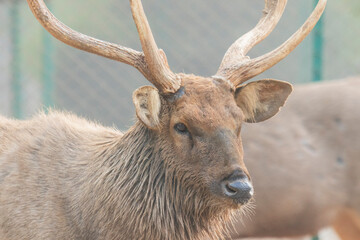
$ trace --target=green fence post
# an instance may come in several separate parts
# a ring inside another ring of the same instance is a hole
[[[312,69],[313,73],[313,81],[321,81],[323,78],[323,41],[324,43],[323,34],[323,15],[319,20],[313,31],[313,65]],[[315,7],[318,1],[319,0],[314,0]]]
[[[20,9],[19,1],[13,1],[10,8],[10,28],[11,50],[12,54],[11,65],[11,77],[12,101],[11,105],[12,113],[15,118],[23,118],[22,103],[23,99],[22,90],[21,62],[20,45],[20,20],[19,7]]]
[[[54,106],[54,101],[53,97],[54,93],[54,82],[53,78],[54,70],[54,64],[53,60],[54,52],[54,48],[52,40],[52,37],[47,31],[43,30],[42,31],[43,54],[42,59],[43,64],[42,75],[42,101],[46,112],[50,107]],[[52,4],[48,3],[48,8],[51,9],[51,5]]]

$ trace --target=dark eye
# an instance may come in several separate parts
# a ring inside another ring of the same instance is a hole
[[[178,133],[183,134],[189,133],[188,132],[188,130],[186,126],[182,123],[178,123],[174,125],[174,128]]]

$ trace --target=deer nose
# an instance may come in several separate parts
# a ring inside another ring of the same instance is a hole
[[[233,199],[235,202],[243,204],[247,203],[253,196],[254,191],[251,183],[248,178],[244,173],[238,174],[239,173],[234,173],[229,177],[223,180],[221,184],[222,190],[224,195],[229,198]]]

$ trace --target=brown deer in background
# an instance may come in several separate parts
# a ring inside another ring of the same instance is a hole
[[[156,87],[141,87],[134,92],[133,99],[139,121],[124,134],[114,129],[106,128],[68,114],[54,112],[47,115],[40,115],[26,122],[0,118],[0,239],[173,239],[200,239],[207,237],[214,239],[222,238],[223,227],[232,214],[241,209],[245,209],[254,194],[249,174],[244,164],[240,131],[242,122],[258,122],[266,120],[276,114],[284,103],[293,88],[286,82],[267,79],[246,84],[242,83],[266,70],[284,58],[306,37],[321,16],[327,0],[320,0],[312,15],[297,32],[278,48],[260,57],[253,59],[246,57],[246,53],[272,31],[282,15],[287,0],[266,0],[264,15],[256,27],[235,42],[226,53],[219,69],[214,77],[202,77],[185,74],[175,74],[169,69],[164,52],[157,48],[141,4],[140,0],[129,0],[134,20],[139,34],[143,52],[98,40],[74,31],[57,20],[49,11],[42,0],[28,0],[28,4],[38,20],[53,36],[74,47],[126,63],[138,69]]]
[[[343,240],[355,240],[360,239],[360,129],[360,109],[358,105],[360,98],[360,77],[336,81],[331,81],[301,86],[296,86],[295,90],[287,102],[286,108],[270,121],[259,124],[254,127],[250,125],[243,129],[242,136],[247,140],[244,144],[247,166],[252,175],[256,192],[255,200],[256,206],[254,213],[251,217],[239,218],[231,235],[233,239],[244,237],[280,237],[301,236],[314,234],[322,228],[332,226]]]

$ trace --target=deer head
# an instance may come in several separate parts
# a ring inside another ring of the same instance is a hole
[[[267,79],[244,84],[243,83],[270,68],[288,55],[310,32],[320,17],[326,5],[326,0],[320,0],[313,12],[302,27],[285,42],[274,50],[262,56],[252,59],[246,56],[250,49],[263,40],[272,32],[282,15],[287,1],[283,0],[265,0],[265,8],[263,12],[263,16],[255,27],[232,44],[226,53],[216,74],[211,77],[203,77],[186,74],[177,74],[172,72],[169,67],[164,52],[157,47],[148,23],[140,0],[130,0],[133,17],[139,34],[143,52],[139,52],[122,46],[96,39],[74,31],[57,20],[49,11],[42,0],[27,0],[32,11],[41,24],[56,38],[71,46],[131,65],[140,71],[155,87],[147,86],[134,90],[133,99],[138,119],[169,146],[176,158],[170,158],[166,164],[171,165],[196,179],[195,183],[207,193],[213,195],[219,205],[225,204],[231,208],[237,208],[252,199],[253,191],[249,174],[244,164],[242,145],[240,134],[241,126],[243,122],[253,123],[263,121],[275,115],[284,104],[292,89],[291,84],[281,81]]]

